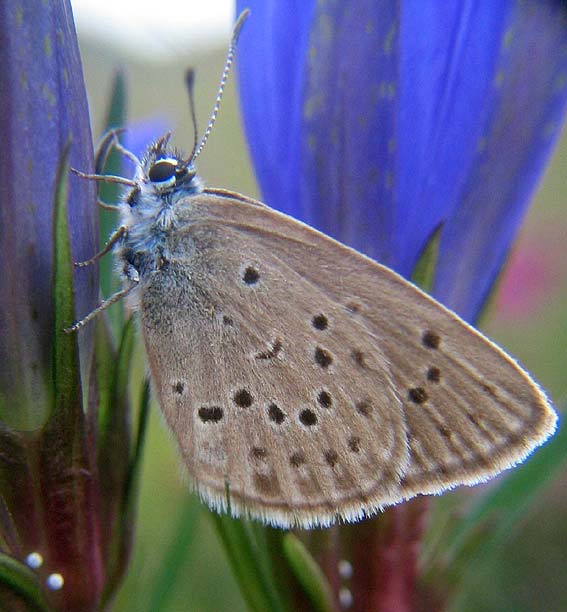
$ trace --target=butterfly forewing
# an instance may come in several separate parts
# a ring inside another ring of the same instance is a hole
[[[194,485],[211,505],[254,516],[281,526],[327,524],[338,518],[353,519],[419,493],[437,492],[458,484],[478,482],[519,461],[554,430],[555,415],[533,381],[507,355],[457,317],[391,271],[302,224],[259,203],[228,192],[212,191],[189,198],[181,216],[181,227],[167,239],[168,262],[141,285],[142,323],[153,377],[167,421],[175,433]]]

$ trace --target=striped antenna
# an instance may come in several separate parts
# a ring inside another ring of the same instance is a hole
[[[229,74],[233,63],[239,35],[243,25],[250,13],[250,9],[245,9],[238,18],[234,26],[232,35],[228,50],[225,64],[220,81],[219,87],[212,113],[206,129],[202,138],[199,144],[194,150],[190,158],[191,162],[195,160],[201,152],[211,132],[219,111],[221,101]]]

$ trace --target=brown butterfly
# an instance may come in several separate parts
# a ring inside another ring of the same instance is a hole
[[[554,432],[557,417],[547,398],[530,376],[505,352],[450,311],[391,270],[315,230],[252,199],[226,190],[204,188],[193,165],[210,133],[245,15],[236,24],[214,112],[201,142],[187,159],[169,146],[169,134],[150,146],[141,161],[119,145],[114,131],[103,140],[102,151],[114,146],[138,164],[134,179],[77,173],[88,178],[124,183],[131,188],[120,206],[122,222],[104,250],[83,265],[93,262],[115,245],[125,288],[70,329],[78,329],[108,305],[124,297],[138,310],[155,390],[168,423],[176,437],[194,487],[211,507],[238,515],[248,515],[281,527],[327,525],[338,519],[353,521],[418,494],[438,493],[458,485],[479,483],[518,463]]]

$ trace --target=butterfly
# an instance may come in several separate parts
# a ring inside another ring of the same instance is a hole
[[[201,142],[187,158],[169,145],[169,134],[150,145],[140,161],[120,145],[114,131],[103,140],[101,151],[113,146],[136,162],[134,179],[77,173],[88,178],[124,183],[130,189],[120,205],[121,223],[104,250],[82,265],[87,265],[114,247],[125,288],[70,329],[77,330],[110,304],[125,297],[139,316],[155,392],[197,493],[213,508],[252,517],[277,526],[327,526],[338,520],[354,521],[419,494],[435,494],[459,485],[480,483],[521,461],[556,430],[556,414],[544,393],[525,370],[494,343],[400,275],[314,229],[255,200],[228,190],[205,188],[193,165],[211,130],[244,17],[236,25],[212,118]]]

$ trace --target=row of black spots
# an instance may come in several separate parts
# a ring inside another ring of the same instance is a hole
[[[223,409],[217,406],[201,406],[198,412],[199,416],[203,422],[217,422],[223,419],[224,414]],[[247,389],[243,388],[235,392],[232,399],[235,405],[241,408],[248,408],[253,405],[254,399],[251,393]],[[282,425],[287,417],[280,407],[275,402],[271,402],[267,408],[268,418],[277,425]],[[309,408],[305,408],[299,414],[299,422],[306,427],[312,427],[318,424],[318,417],[316,413]],[[322,390],[318,395],[317,399],[319,404],[325,408],[329,408],[332,404],[332,397],[328,391]]]
[[[333,363],[332,355],[325,349],[318,346],[315,350],[315,360],[322,368],[326,368]],[[328,318],[324,314],[320,313],[312,317],[312,325],[315,330],[323,331],[327,329],[329,324]],[[365,355],[360,349],[353,349],[351,352],[351,357],[359,367],[365,368],[366,366]]]
[[[288,417],[276,403],[273,402],[268,405],[267,412],[270,420],[277,425],[282,425]],[[318,424],[318,419],[317,415],[313,410],[306,408],[299,413],[299,422],[306,427],[312,427]]]
[[[290,455],[289,460],[290,465],[295,468],[299,468],[307,463],[306,454],[302,451],[296,451]],[[340,457],[337,451],[333,449],[324,450],[323,456],[326,463],[331,467],[335,467],[339,462]],[[347,441],[347,445],[350,452],[357,454],[361,452],[361,439],[357,436],[350,436]]]
[[[327,369],[333,362],[333,355],[326,349],[320,346],[316,346],[314,353],[315,362],[323,369]],[[363,369],[367,367],[366,356],[364,352],[359,349],[352,349],[350,355],[357,366]],[[316,327],[314,322],[314,326],[318,329],[324,329],[323,327]]]
[[[319,346],[315,347],[314,357],[316,362],[321,368],[326,369],[333,363],[333,357],[329,351]],[[320,331],[324,331],[328,329],[329,323],[327,316],[321,313],[314,315],[311,322],[314,329]],[[362,351],[355,349],[351,350],[351,356],[357,365],[361,367],[366,367],[365,357]]]
[[[328,368],[333,362],[333,357],[329,351],[319,346],[317,346],[315,350],[314,357],[317,364],[324,369]],[[329,323],[327,316],[321,313],[320,313],[312,317],[312,326],[317,330],[322,331],[327,330]],[[365,354],[360,350],[354,348],[351,352],[351,357],[359,367],[364,368],[366,367]]]
[[[319,346],[316,346],[313,355],[316,364],[323,369],[328,369],[333,362],[333,356],[329,351]],[[324,313],[320,313],[313,316],[311,322],[313,328],[318,331],[324,331],[328,329],[329,323],[328,317]],[[319,401],[322,406],[324,402]]]
[[[441,343],[441,337],[435,331],[429,330],[425,330],[422,334],[421,338],[423,346],[432,350],[437,350]],[[424,404],[430,398],[425,388],[421,386],[417,386],[408,389],[408,399],[412,402],[419,405]],[[427,381],[431,383],[439,383],[441,380],[441,370],[436,366],[430,366],[425,375]]]
[[[473,439],[448,427],[444,421],[436,416],[435,412],[428,413],[429,419],[438,432],[445,440],[450,450],[457,455],[462,455],[463,452],[458,443],[459,438],[465,447],[467,453],[472,453],[475,461],[480,465],[485,460],[482,456],[482,452],[479,452]],[[465,410],[465,415],[473,426],[478,430],[493,444],[496,442],[492,428],[484,425],[482,421],[482,412],[469,413]],[[422,388],[415,388],[409,390],[409,396],[411,400],[418,404],[424,404],[428,399],[427,395]],[[436,383],[441,380],[441,370],[435,366],[429,366],[427,373],[427,379],[432,382]],[[442,473],[446,473],[446,467],[442,466],[436,466],[436,470]],[[458,391],[454,393],[457,398],[461,397]],[[510,439],[505,442],[510,444]],[[452,389],[447,392],[451,393]]]
[[[219,406],[201,406],[198,411],[199,417],[203,423],[219,423],[224,417],[224,410]],[[254,400],[252,395],[247,389],[243,388],[238,390],[233,396],[233,402],[239,407],[246,408],[251,406]],[[183,391],[183,383],[178,382],[174,384],[174,391],[181,394]]]
[[[333,363],[333,357],[329,351],[319,346],[315,347],[314,357],[315,361],[321,368],[326,369]],[[242,279],[245,284],[251,286],[257,284],[261,278],[259,272],[254,266],[247,266],[242,275]],[[329,326],[329,320],[327,316],[321,312],[312,317],[311,323],[314,329],[321,331],[327,330]],[[256,355],[256,359],[270,359],[275,357],[281,349],[281,340],[276,339],[271,350],[260,352]],[[360,350],[354,349],[351,354],[355,362],[361,367],[366,367],[364,354]],[[347,309],[354,314],[359,312],[360,308],[360,304],[354,302],[347,304]],[[224,316],[222,322],[226,325],[233,325],[233,321],[230,317]]]
[[[243,388],[236,391],[233,396],[233,402],[239,407],[245,408],[250,407],[253,403],[254,399],[252,395],[248,389]],[[184,384],[182,381],[178,381],[173,384],[173,391],[177,394],[182,395],[184,391]]]
[[[460,450],[454,439],[454,432],[441,421],[430,415],[429,415],[433,422],[433,424],[441,436],[444,438],[450,449],[458,455]],[[408,390],[408,399],[414,403],[420,405],[425,404],[429,399],[427,391],[422,387],[413,387]],[[430,366],[425,375],[428,382],[435,384],[441,382],[441,370],[436,366]],[[439,337],[432,332],[426,332],[423,337],[424,343],[428,348],[437,349],[439,345],[440,341]],[[476,463],[482,463],[483,459],[475,449],[469,446],[468,451],[473,453]],[[447,467],[442,465],[437,465],[436,470],[443,474],[447,474]],[[475,415],[467,414],[471,422],[477,426],[478,420]],[[425,340],[427,335],[427,343]]]
[[[436,350],[439,348],[441,341],[440,335],[431,330],[426,330],[422,335],[422,342],[425,347],[429,349]],[[430,366],[427,371],[426,375],[427,381],[435,383],[439,383],[441,379],[441,371],[438,367],[434,366]]]
[[[429,398],[428,394],[425,388],[420,386],[409,388],[408,393],[408,399],[416,404],[424,404]],[[441,382],[441,370],[435,366],[430,366],[426,373],[426,380],[435,384]]]
[[[219,406],[201,406],[198,411],[198,415],[203,423],[216,423],[220,421],[224,418],[224,410]],[[248,408],[253,404],[253,396],[245,389],[241,389],[234,394],[233,399],[234,403],[239,407]],[[286,414],[274,403],[270,403],[267,410],[269,419],[280,426],[286,419]]]

